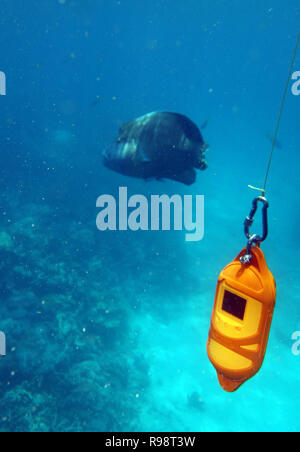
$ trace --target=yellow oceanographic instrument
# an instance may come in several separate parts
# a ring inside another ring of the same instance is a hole
[[[224,268],[219,276],[207,347],[208,356],[216,370],[221,387],[226,391],[231,392],[235,391],[247,380],[255,375],[263,364],[276,298],[276,286],[274,278],[268,267],[263,253],[259,246],[261,242],[265,240],[268,232],[267,219],[268,201],[263,197],[259,197],[254,200],[252,210],[245,222],[245,232],[249,239],[248,244],[231,263]],[[263,213],[264,232],[262,237],[255,235],[250,236],[249,231],[259,201],[264,202]]]

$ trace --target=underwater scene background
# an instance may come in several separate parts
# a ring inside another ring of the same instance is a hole
[[[300,330],[299,299],[299,188],[300,97],[288,94],[268,186],[270,234],[263,247],[269,266],[277,280],[278,297],[265,361],[260,373],[233,394],[225,393],[219,386],[215,372],[206,355],[206,344],[218,273],[245,247],[243,223],[255,195],[247,185],[263,186],[271,143],[300,22],[299,0],[42,0],[2,0],[0,11],[1,56],[0,69],[6,74],[7,94],[0,97],[1,182],[0,215],[0,330],[6,334],[7,356],[0,358],[0,431],[187,431],[299,431],[300,357],[292,354],[292,333]],[[203,135],[211,147],[207,154],[208,170],[198,173],[197,182],[189,187],[173,181],[142,181],[111,172],[102,165],[101,152],[114,141],[121,124],[149,112],[158,110],[183,113],[200,126],[208,119]],[[102,193],[117,196],[119,186],[127,186],[129,194],[205,195],[205,236],[201,242],[185,242],[185,232],[111,231],[102,233],[96,229],[96,200]],[[294,67],[300,71],[300,53]]]

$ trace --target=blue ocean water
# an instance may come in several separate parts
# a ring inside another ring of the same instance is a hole
[[[299,300],[299,182],[300,99],[289,90],[278,137],[282,149],[276,148],[268,184],[270,234],[263,247],[269,266],[277,281],[278,297],[265,361],[260,373],[233,394],[225,393],[219,386],[215,372],[206,355],[206,344],[218,274],[244,247],[243,223],[255,195],[247,185],[263,186],[271,145],[268,135],[273,134],[299,28],[300,10],[299,1],[261,0],[47,0],[2,0],[0,14],[2,48],[0,70],[6,74],[7,94],[0,97],[1,182],[0,213],[0,330],[6,334],[7,356],[0,358],[0,431],[300,431],[298,411],[300,403],[300,357],[292,354],[292,334],[300,329]],[[121,124],[153,110],[184,113],[200,126],[209,117],[203,136],[210,146],[207,171],[198,172],[197,182],[190,187],[171,181],[145,181],[122,176],[103,167],[100,153],[113,142]],[[101,231],[96,230],[96,199],[102,194],[117,195],[119,186],[127,186],[129,194],[205,195],[205,236],[201,242],[185,242],[185,231]],[[293,67],[300,72],[300,52]]]

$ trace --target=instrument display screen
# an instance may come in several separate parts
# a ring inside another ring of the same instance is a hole
[[[244,320],[245,311],[247,300],[233,293],[226,290],[225,290],[222,308],[222,310],[236,317],[241,320]]]

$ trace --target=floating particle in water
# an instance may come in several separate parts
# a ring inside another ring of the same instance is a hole
[[[193,393],[189,395],[188,400],[188,406],[193,409],[200,410],[202,411],[204,408],[204,404],[203,400],[200,396],[198,392],[194,391]]]

